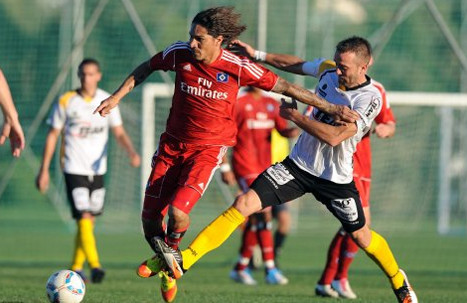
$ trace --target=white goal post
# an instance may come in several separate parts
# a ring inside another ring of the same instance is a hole
[[[439,234],[446,234],[450,232],[451,200],[451,186],[452,178],[451,169],[452,165],[451,161],[453,138],[452,134],[455,126],[453,122],[453,108],[467,108],[467,94],[463,93],[442,93],[420,92],[387,92],[387,96],[390,101],[391,105],[402,106],[440,107],[440,135],[439,158],[438,162],[439,168],[437,226]],[[173,85],[169,85],[164,83],[149,83],[142,86],[142,112],[141,129],[144,130],[141,142],[142,163],[141,176],[141,201],[143,201],[143,195],[146,182],[151,170],[151,162],[152,156],[156,148],[156,118],[155,105],[158,98],[171,98],[173,91]],[[268,93],[279,101],[282,96],[273,93]],[[232,197],[225,197],[230,201]],[[464,202],[467,209],[467,201]],[[229,194],[224,192],[225,195]]]

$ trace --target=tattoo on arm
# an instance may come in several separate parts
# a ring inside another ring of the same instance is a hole
[[[310,105],[319,109],[325,112],[330,112],[334,105],[328,102],[322,98],[302,87],[291,83],[280,77],[277,82],[272,91],[291,97],[305,104]]]

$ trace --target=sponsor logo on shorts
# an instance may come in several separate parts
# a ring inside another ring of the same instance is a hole
[[[295,179],[293,175],[290,174],[290,173],[282,163],[278,163],[266,169],[266,173],[274,180],[277,185],[283,185],[289,182],[290,181]]]
[[[358,220],[358,211],[356,201],[351,196],[350,198],[338,199],[332,199],[331,204],[336,213],[337,216],[344,221],[351,222]]]

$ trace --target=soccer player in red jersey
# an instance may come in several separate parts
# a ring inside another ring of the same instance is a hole
[[[260,89],[248,86],[246,94],[239,98],[235,107],[235,120],[238,128],[237,143],[233,148],[232,159],[233,172],[226,158],[220,167],[223,181],[228,184],[235,184],[235,178],[242,192],[247,192],[249,187],[259,174],[269,167],[271,163],[271,133],[275,129],[284,137],[297,137],[300,131],[294,127],[289,127],[287,121],[279,116],[279,103],[272,98],[263,95]],[[243,232],[239,259],[229,277],[237,282],[249,285],[257,284],[247,269],[253,253],[253,248],[259,244],[266,269],[266,282],[270,284],[287,284],[288,280],[276,267],[274,259],[274,246],[272,232],[272,221],[271,207],[249,217]]]
[[[336,119],[352,122],[359,118],[358,114],[347,107],[330,103],[305,89],[290,83],[260,65],[255,64],[245,57],[238,56],[223,48],[244,31],[247,27],[240,24],[240,14],[235,13],[232,7],[216,7],[199,12],[192,20],[189,42],[176,42],[140,65],[126,78],[120,87],[95,110],[102,116],[107,115],[134,87],[142,82],[155,70],[174,71],[176,75],[172,104],[165,131],[161,136],[158,148],[153,158],[153,168],[147,184],[142,214],[142,220],[145,237],[154,251],[155,239],[163,238],[173,248],[177,248],[189,225],[189,213],[206,189],[228,146],[235,145],[236,129],[233,113],[239,87],[250,85],[289,96],[320,109]],[[149,277],[160,272],[162,276],[162,292],[164,300],[170,301],[175,298],[176,288],[175,281],[170,279],[161,269],[159,256],[155,256],[142,263],[138,270],[138,274],[143,277]],[[168,212],[169,218],[166,232],[164,217]]]
[[[318,295],[329,297],[354,299],[358,298],[351,288],[348,281],[348,270],[359,248],[352,238],[341,227],[331,242],[328,252],[326,265],[321,277],[316,286],[315,290]],[[370,224],[370,206],[371,164],[371,154],[370,133],[367,133],[357,145],[353,158],[354,168],[353,178],[359,193],[367,222]],[[394,135],[396,127],[396,121],[393,113],[387,100],[385,90],[382,84],[373,80],[373,84],[378,88],[381,93],[383,102],[381,111],[375,119],[376,126],[373,132],[380,138],[389,138]]]

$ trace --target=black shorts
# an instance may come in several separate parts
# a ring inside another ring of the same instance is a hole
[[[83,212],[88,212],[95,216],[102,214],[104,205],[105,192],[103,176],[101,175],[90,176],[78,175],[64,173],[67,194],[71,209],[73,218],[80,219]]]
[[[341,223],[344,229],[348,232],[352,232],[357,230],[364,226],[365,222],[365,218],[358,192],[353,181],[347,184],[340,184],[316,177],[299,168],[288,156],[285,160],[270,167],[261,174],[257,178],[250,187],[257,193],[260,198],[263,208],[274,205],[279,205],[297,198],[307,193],[312,193],[318,201],[324,204],[327,208]]]

